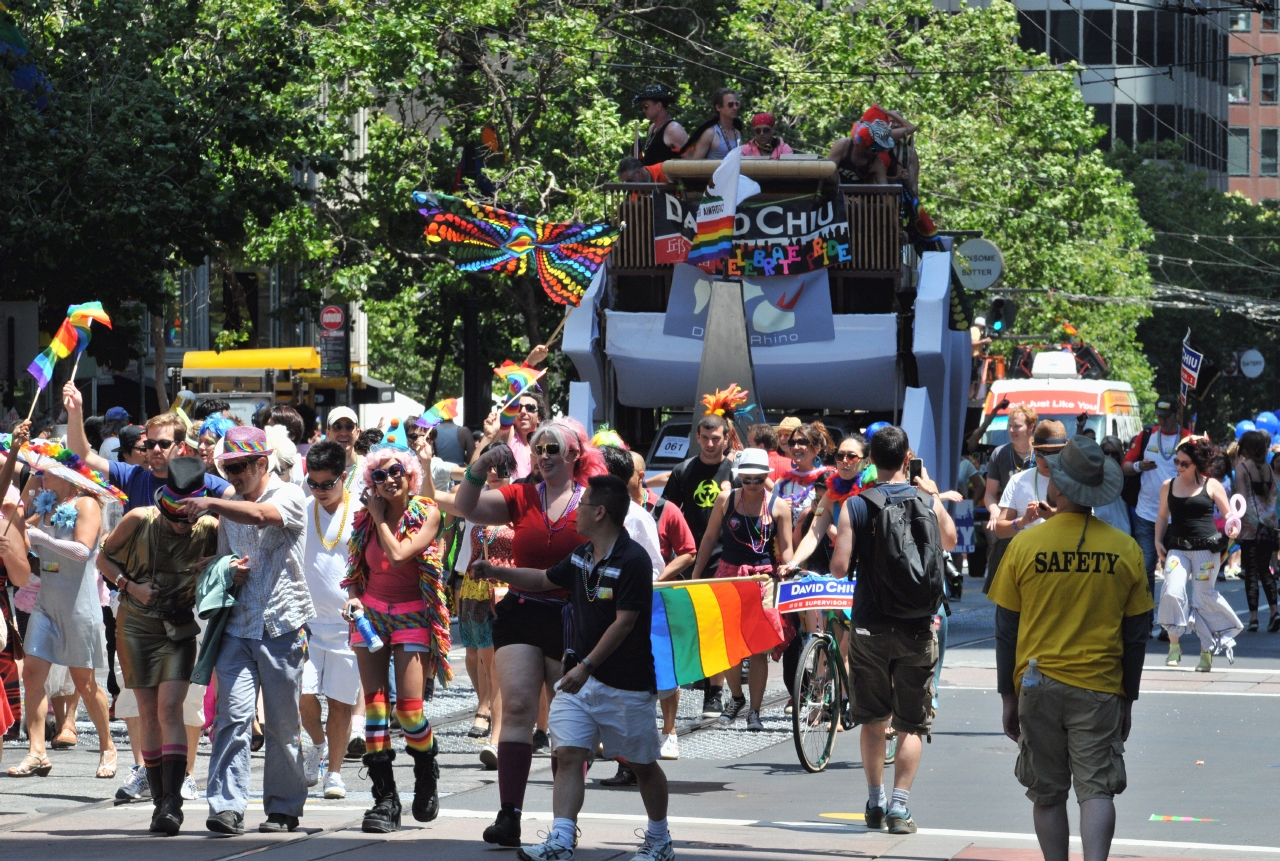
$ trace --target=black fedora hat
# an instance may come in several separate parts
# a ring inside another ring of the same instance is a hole
[[[172,519],[182,519],[182,504],[186,499],[203,497],[207,494],[205,482],[205,467],[203,461],[196,457],[176,457],[169,462],[168,474],[164,485],[156,490],[153,499],[154,504],[160,508],[161,512]]]

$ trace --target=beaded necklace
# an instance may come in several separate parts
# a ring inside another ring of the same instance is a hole
[[[538,485],[538,493],[540,504],[540,512],[548,533],[547,541],[548,547],[551,547],[554,534],[562,529],[567,525],[570,514],[576,509],[582,490],[582,486],[575,483],[572,495],[564,511],[554,524],[548,517],[548,506],[546,492],[546,484],[545,480]]]
[[[602,579],[603,571],[602,563],[597,563],[593,557],[591,565],[579,563],[581,572],[584,591],[589,602],[594,602],[598,596]],[[590,574],[593,567],[597,569],[595,585],[590,585]],[[609,554],[606,554],[605,560],[607,561]],[[613,548],[611,546],[609,552],[611,554]]]
[[[350,492],[344,487],[343,505],[338,520],[339,524],[338,535],[332,542],[326,541],[320,522],[320,504],[318,499],[313,499],[313,515],[316,531],[323,548],[327,551],[332,551],[340,541],[342,530],[342,525],[346,520],[350,498]]]
[[[767,497],[762,501],[760,514],[754,518],[745,511],[745,496],[740,501],[744,504],[742,514],[746,529],[747,542],[753,552],[758,556],[766,555],[769,543],[772,537],[771,530],[773,523]],[[755,537],[752,534],[752,520],[758,521]]]

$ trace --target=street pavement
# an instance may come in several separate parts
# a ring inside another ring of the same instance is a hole
[[[921,833],[904,837],[866,832],[860,818],[866,798],[856,731],[840,735],[831,764],[822,774],[807,774],[799,767],[781,702],[765,711],[765,733],[748,734],[740,721],[733,729],[701,729],[682,736],[682,759],[663,764],[671,786],[671,828],[679,858],[783,861],[859,857],[977,861],[1031,861],[1041,857],[1032,833],[1031,809],[1012,773],[1017,746],[1002,734],[995,682],[991,607],[971,579],[963,600],[955,603],[937,718],[909,803]],[[1280,634],[1242,634],[1233,666],[1220,655],[1211,674],[1194,674],[1195,648],[1189,641],[1181,668],[1164,669],[1165,644],[1150,640],[1142,697],[1134,707],[1134,729],[1125,751],[1130,788],[1117,799],[1118,825],[1113,857],[1280,860],[1280,833],[1268,802],[1280,770],[1274,727],[1280,724]],[[367,859],[391,851],[442,860],[512,856],[478,840],[498,806],[495,773],[480,769],[477,744],[464,737],[470,719],[442,726],[442,812],[439,820],[422,826],[405,814],[405,830],[389,836],[361,834],[360,813],[370,804],[369,785],[354,761],[344,766],[348,798],[326,802],[314,788],[299,833],[220,838],[203,830],[204,802],[187,802],[187,826],[176,839],[148,836],[149,802],[115,806],[110,799],[121,780],[95,781],[96,741],[85,721],[78,750],[50,753],[55,768],[49,778],[0,779],[0,859],[152,859],[181,857],[189,861]],[[590,771],[578,860],[630,859],[645,815],[636,790],[602,788],[597,781],[614,773],[613,763],[597,762]],[[551,786],[548,758],[537,757],[525,803],[524,838],[531,843],[550,826]],[[461,682],[430,704],[437,719],[467,715],[474,701],[460,671]],[[1242,584],[1228,581],[1219,587],[1244,617]],[[695,725],[698,694],[687,694],[681,710],[683,726]],[[781,699],[780,665],[774,664],[767,701]],[[412,785],[410,766],[402,756],[396,777],[402,789]],[[258,800],[246,816],[250,829],[264,819]],[[5,766],[20,759],[21,747],[5,746]],[[254,788],[260,792],[261,754],[255,754]],[[203,777],[209,750],[205,742],[196,776]],[[122,762],[131,758],[120,735]],[[1200,821],[1165,821],[1162,817],[1189,817]],[[1067,806],[1076,828],[1075,803]]]

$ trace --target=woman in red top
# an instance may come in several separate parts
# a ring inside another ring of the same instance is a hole
[[[491,449],[469,467],[452,503],[470,522],[485,525],[511,524],[513,531],[512,551],[516,567],[546,569],[565,559],[583,541],[576,531],[576,507],[588,477],[606,473],[602,458],[579,423],[571,419],[557,419],[541,424],[529,438],[535,470],[542,476],[542,482],[513,484],[495,490],[483,489],[488,471],[503,454]],[[520,846],[520,813],[532,757],[532,733],[544,685],[548,701],[553,697],[565,645],[562,611],[567,607],[563,590],[530,594],[512,588],[497,606],[493,634],[501,700],[501,734],[498,740],[499,791],[502,807],[494,824],[485,830],[484,841],[504,846]]]
[[[354,625],[351,638],[366,699],[366,753],[363,759],[373,785],[374,806],[365,813],[362,830],[379,834],[399,829],[401,808],[393,776],[394,752],[390,745],[388,704],[390,659],[394,652],[396,675],[396,714],[404,733],[406,751],[414,760],[415,787],[412,813],[417,821],[431,821],[438,815],[438,748],[422,708],[430,677],[446,685],[452,676],[448,659],[450,646],[449,617],[444,594],[445,576],[435,542],[440,523],[440,514],[433,500],[416,494],[424,479],[418,457],[407,446],[403,429],[394,421],[382,444],[375,446],[365,460],[365,483],[369,495],[364,509],[355,515],[350,550],[348,578],[344,581],[349,597],[343,613],[350,619],[360,612],[387,647],[374,652]]]

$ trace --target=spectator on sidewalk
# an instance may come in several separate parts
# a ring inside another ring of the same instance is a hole
[[[578,534],[587,540],[566,559],[546,571],[477,564],[477,575],[499,579],[533,592],[561,588],[569,590],[573,622],[573,641],[566,658],[567,669],[551,706],[550,729],[558,763],[553,804],[555,818],[545,843],[517,851],[517,857],[531,861],[570,861],[574,855],[576,823],[583,801],[584,765],[602,743],[605,757],[623,757],[636,773],[648,820],[643,842],[635,860],[668,861],[675,858],[667,826],[668,786],[658,759],[660,744],[653,714],[656,681],[649,633],[652,604],[652,568],[647,552],[630,539],[623,525],[631,501],[625,484],[613,475],[591,477],[579,503]]]
[[[206,497],[185,502],[186,514],[195,522],[204,512],[219,516],[218,555],[234,554],[234,582],[241,588],[222,637],[216,662],[218,716],[214,729],[207,790],[210,812],[206,825],[211,831],[231,835],[243,834],[244,812],[250,802],[250,744],[258,694],[262,693],[265,723],[264,805],[267,818],[258,829],[266,833],[296,830],[307,791],[299,748],[300,724],[299,701],[305,642],[301,628],[315,616],[305,577],[305,498],[300,488],[276,476],[265,432],[255,427],[235,427],[223,439],[225,451],[216,458],[237,492],[231,500]]]
[[[941,566],[943,553],[954,549],[957,537],[954,522],[943,506],[937,486],[924,473],[913,484],[908,481],[909,442],[903,429],[890,425],[877,431],[869,442],[870,455],[878,473],[877,486],[847,500],[837,526],[837,540],[832,562],[832,576],[842,578],[856,552],[857,574],[849,652],[854,722],[861,725],[861,752],[868,789],[865,824],[870,831],[887,829],[894,834],[916,833],[917,827],[906,804],[920,762],[923,737],[929,734],[933,713],[934,677],[938,656],[938,642],[932,620],[942,601],[941,572],[937,572],[937,589],[924,604],[880,610],[877,603],[886,603],[884,581],[890,574],[876,559],[887,556],[893,543],[884,540],[885,508],[896,504],[933,512],[938,537],[933,552]],[[887,723],[898,733],[892,797],[886,797],[883,781]],[[889,564],[907,561],[890,556]],[[873,535],[873,526],[883,537]]]
[[[1050,461],[1049,499],[1058,513],[1031,532],[1012,539],[988,595],[996,606],[997,673],[1005,733],[1020,746],[1014,773],[1033,803],[1033,823],[1045,859],[1066,861],[1069,850],[1068,793],[1074,778],[1084,858],[1096,861],[1107,858],[1115,826],[1114,796],[1127,788],[1122,746],[1130,732],[1132,705],[1138,696],[1153,599],[1146,590],[1142,551],[1133,539],[1090,514],[1093,508],[1105,506],[1120,495],[1124,480],[1120,467],[1091,440],[1078,436]]]

